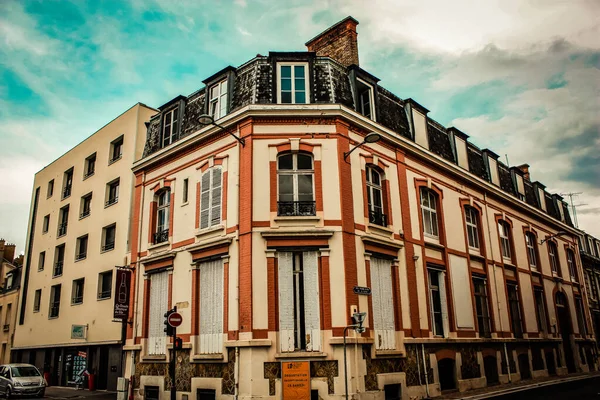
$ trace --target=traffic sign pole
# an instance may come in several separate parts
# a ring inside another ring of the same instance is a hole
[[[176,351],[175,340],[177,336],[176,334],[177,328],[181,322],[181,318],[179,318],[179,324],[171,324],[171,316],[169,316],[167,321],[173,328],[173,333],[172,337],[173,347],[172,356],[170,362],[171,387],[171,393],[170,400],[176,400],[176,385],[175,381]],[[178,315],[176,306],[173,307],[174,314]]]

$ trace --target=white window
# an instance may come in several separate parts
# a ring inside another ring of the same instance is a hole
[[[357,78],[357,85],[358,107],[358,112],[370,119],[375,120],[375,111],[374,102],[373,87],[362,80]]]
[[[200,263],[199,267],[200,279],[200,353],[204,354],[213,353],[222,353],[223,337],[223,294],[224,280],[223,261],[221,259]]]
[[[204,172],[201,179],[200,219],[200,228],[202,229],[221,224],[222,194],[222,171],[221,167],[213,167]]]
[[[283,216],[299,216],[316,215],[316,210],[315,205],[313,179],[314,172],[313,165],[313,159],[311,155],[302,153],[288,153],[278,156],[278,215]]]
[[[162,142],[163,148],[177,140],[176,136],[178,131],[178,109],[177,107],[163,114],[163,123]]]
[[[376,258],[371,258],[370,267],[372,297],[373,319],[376,349],[383,350],[390,350],[395,349],[395,330],[394,309],[392,283],[391,260]]]
[[[498,229],[500,237],[501,245],[501,251],[503,258],[511,260],[510,237],[510,227],[506,221],[499,220],[498,223]]]
[[[164,272],[154,273],[149,275],[150,283],[150,291],[149,322],[148,355],[161,355],[165,354],[166,348],[166,334],[164,330],[164,315],[168,310],[168,272]]]
[[[319,302],[318,252],[279,252],[278,257],[279,311],[280,346],[282,352],[291,352],[296,350],[307,351],[320,351],[321,347]]]
[[[423,227],[425,235],[437,238],[439,237],[438,229],[437,206],[437,202],[436,195],[430,190],[422,187],[421,192],[421,206],[423,223]]]
[[[97,299],[102,300],[111,298],[112,293],[113,271],[112,270],[99,273],[98,280],[98,288]]]
[[[536,244],[536,238],[534,234],[530,232],[526,232],[525,236],[526,240],[526,245],[528,253],[529,263],[530,267],[533,269],[537,269],[537,265]]]
[[[551,268],[552,274],[560,276],[559,263],[558,265],[557,250],[556,245],[552,242],[547,242],[548,244],[548,249]]]
[[[157,210],[157,221],[156,232],[158,233],[167,232],[167,237],[168,239],[169,222],[170,194],[170,190],[164,190],[158,195]]]
[[[367,166],[366,169],[367,196],[369,215],[369,222],[375,224],[382,226],[387,226],[386,216],[383,212],[383,196],[382,181],[380,173],[372,167]]]
[[[570,275],[572,281],[576,282],[578,281],[577,277],[575,259],[573,251],[569,249],[567,249],[567,259],[568,267]]]
[[[228,110],[228,88],[227,79],[226,79],[210,87],[209,94],[210,94],[209,105],[209,114],[216,120],[223,117],[227,114]]]
[[[428,270],[429,284],[429,290],[431,313],[431,323],[434,336],[440,336],[444,338],[449,329],[447,314],[447,308],[445,290],[445,274],[441,271],[430,269]]]
[[[476,209],[472,207],[468,206],[465,209],[465,214],[468,242],[470,248],[476,249],[480,248],[479,244],[478,223],[478,217]]]
[[[278,64],[278,92],[277,97],[278,103],[289,104],[305,104],[309,102],[309,94],[307,78],[308,64],[304,63],[293,63],[289,64]]]

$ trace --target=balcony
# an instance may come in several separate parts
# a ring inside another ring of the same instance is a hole
[[[87,210],[83,210],[80,215],[80,219],[82,219],[90,215],[91,211],[90,209],[85,209]]]
[[[105,207],[108,207],[118,202],[118,196],[114,196],[116,197],[110,198],[105,202]]]
[[[168,241],[169,234],[169,230],[167,229],[154,233],[153,237],[154,241],[153,243],[156,244],[163,243]]]
[[[69,225],[65,222],[60,224],[59,223],[57,236],[60,237],[66,235],[67,231],[67,225]]]
[[[316,216],[316,201],[278,201],[278,216]]]
[[[103,245],[101,250],[104,251],[106,251],[113,250],[115,245],[114,241],[110,242],[107,242]]]
[[[56,277],[62,275],[63,271],[63,261],[57,261],[54,266],[53,271],[53,277]]]
[[[77,254],[75,258],[75,261],[79,261],[85,259],[87,256],[87,252],[84,252]]]
[[[111,291],[109,288],[108,290],[104,290],[99,292],[98,295],[98,300],[107,299],[111,297]]]
[[[63,188],[62,197],[62,199],[64,199],[70,196],[71,194],[72,189],[72,185],[68,185]]]
[[[49,312],[49,318],[57,318],[59,315],[60,302],[58,301],[51,303],[51,304]]]
[[[72,302],[72,304],[79,304],[83,303],[83,296],[81,295],[79,296],[77,296],[73,297]]]
[[[381,211],[370,210],[369,213],[369,223],[385,227],[387,227],[387,220],[386,215],[380,212]]]

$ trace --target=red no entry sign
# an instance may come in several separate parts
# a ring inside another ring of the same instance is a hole
[[[168,316],[167,321],[170,326],[175,328],[181,325],[182,321],[182,316],[181,314],[177,312],[173,312]]]

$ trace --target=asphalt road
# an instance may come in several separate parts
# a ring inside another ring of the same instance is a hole
[[[564,399],[573,400],[600,400],[600,377],[596,377],[591,379],[580,380],[547,386],[543,387],[495,397],[489,397],[495,400],[560,400]]]
[[[80,399],[103,400],[116,400],[117,396],[115,392],[98,391],[78,390],[72,388],[56,387],[50,387],[46,388],[45,397],[46,399],[61,400],[66,400],[64,399],[73,400]]]

